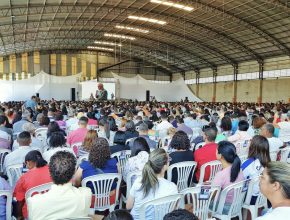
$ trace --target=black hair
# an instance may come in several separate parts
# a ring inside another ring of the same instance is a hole
[[[210,142],[214,142],[216,138],[217,134],[217,132],[218,132],[216,127],[207,127],[209,128],[205,128],[203,132],[204,132],[205,136],[206,136],[208,141]]]
[[[131,150],[131,157],[135,156],[139,154],[139,152],[144,151],[146,151],[149,155],[150,153],[150,148],[146,140],[142,137],[138,137],[134,140],[133,145],[133,146]]]
[[[232,123],[230,117],[225,116],[225,118],[224,116],[221,120],[221,124],[220,126],[223,131],[231,131],[232,127]]]
[[[56,132],[52,133],[49,139],[49,147],[52,148],[63,146],[66,144],[66,140],[65,137],[62,132]]]
[[[40,123],[39,125],[42,126],[48,126],[50,122],[50,120],[47,116],[43,116],[42,118],[41,116]]]
[[[71,153],[67,151],[59,151],[52,155],[50,159],[49,166],[49,171],[52,179],[54,183],[58,185],[62,185],[69,182],[72,178],[75,172],[76,164],[76,160],[75,156]]]
[[[114,139],[114,143],[116,144],[125,145],[126,141],[126,136],[124,131],[117,131],[115,134]]]
[[[184,121],[182,117],[178,116],[175,117],[177,118],[175,118],[178,124],[180,124],[184,123]]]
[[[240,172],[241,161],[236,152],[236,148],[234,144],[228,141],[220,141],[218,144],[218,149],[217,147],[218,153],[219,155],[220,153],[227,162],[232,164],[231,170],[230,181],[232,184],[236,180]]]
[[[6,118],[8,118],[4,115],[0,115],[0,125],[4,124],[6,122]]]
[[[17,137],[17,141],[20,145],[24,146],[22,145],[29,145],[31,141],[31,134],[29,132],[25,131],[21,132]]]
[[[176,210],[175,210],[167,214],[163,217],[163,220],[198,220],[198,217],[194,214],[185,209],[178,209]]]
[[[249,127],[249,123],[246,121],[245,120],[241,120],[240,122],[239,120],[238,127],[240,131],[247,131]]]
[[[79,123],[81,123],[87,125],[88,123],[88,118],[84,116],[83,116],[79,118]]]
[[[177,131],[173,136],[171,141],[170,143],[170,147],[174,149],[181,150],[189,150],[191,146],[190,145],[190,141],[187,134],[183,131]]]
[[[33,150],[29,152],[28,152],[25,157],[25,162],[27,161],[31,161],[36,163],[36,167],[38,168],[43,167],[46,165],[47,165],[47,161],[44,160],[41,154],[38,150]]]
[[[120,209],[116,210],[112,211],[114,212],[110,212],[110,213],[106,218],[105,216],[104,220],[134,220],[132,216],[128,210]]]

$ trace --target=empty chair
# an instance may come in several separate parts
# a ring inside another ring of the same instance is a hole
[[[114,157],[117,159],[121,172],[121,174],[123,174],[124,168],[126,163],[128,159],[131,155],[131,151],[129,150],[123,150],[125,151],[120,151],[115,153],[111,155],[111,158],[115,158]]]
[[[163,220],[163,217],[168,213],[176,209],[180,208],[184,208],[183,194],[174,194],[176,195],[172,195],[152,200],[144,203],[140,208],[140,219],[143,220],[147,220],[151,219],[158,220]]]
[[[35,195],[36,194],[41,194],[46,192],[49,191],[53,183],[51,181],[50,183],[46,183],[32,188],[27,191],[25,195],[25,199],[27,202],[28,198],[29,198]]]
[[[7,154],[9,154],[11,151],[7,149],[0,149],[0,172],[1,172],[5,171],[3,170],[4,160]]]
[[[245,210],[249,210],[251,214],[251,219],[256,219],[258,216],[258,212],[259,208],[263,208],[261,207],[267,208],[267,200],[265,196],[260,192],[257,197],[255,204],[256,205],[250,205],[255,185],[257,185],[259,182],[259,177],[254,177],[249,183],[247,194],[243,207]],[[247,216],[247,212],[245,212],[244,214],[245,218]]]
[[[212,203],[213,208],[215,206],[221,190],[222,189],[218,186],[203,185],[201,186],[200,186],[188,188],[180,192],[187,198],[188,203],[189,201],[191,202],[192,200],[192,207],[193,213],[197,216],[199,220],[204,220],[208,219],[209,208]]]
[[[249,180],[245,180],[231,185],[222,190],[221,195],[219,199],[218,204],[216,211],[214,211],[213,217],[215,217],[222,220],[230,220],[235,217],[237,217],[241,220],[242,220],[242,206],[247,192],[248,184]],[[230,203],[226,203],[226,199],[229,193],[233,194],[232,195],[232,202]]]
[[[12,205],[12,192],[9,190],[0,190],[0,196],[6,197],[6,202],[5,206],[4,206],[6,210],[5,209],[6,217],[3,219],[10,220],[12,219],[12,209],[11,211]],[[5,210],[0,211],[2,212]]]
[[[14,187],[16,184],[16,183],[22,174],[23,164],[18,164],[14,165],[8,166],[6,170],[8,178],[8,181],[11,187],[14,188]]]
[[[180,191],[190,186],[192,182],[189,178],[192,177],[197,165],[197,163],[193,161],[184,161],[186,162],[181,162],[173,164],[168,167],[167,174],[167,179],[170,181],[172,181],[172,175],[174,170],[176,170],[177,177],[177,181],[176,185],[177,185],[179,191]]]
[[[206,163],[201,166],[201,170],[200,175],[199,184],[202,184],[204,182],[204,178],[206,169],[210,169],[210,175],[208,181],[210,182],[214,179],[215,175],[217,172],[222,170],[222,165],[220,161],[216,160],[215,161],[211,161]]]
[[[118,200],[119,190],[121,181],[121,177],[122,178],[120,174],[99,174],[94,176],[86,177],[86,178],[82,180],[82,187],[88,187],[88,186],[92,189],[93,197],[93,210],[96,211],[103,211],[108,209],[112,212],[114,210]],[[111,192],[112,192],[113,188],[115,188],[115,198],[113,204],[110,204],[110,197],[113,196]]]
[[[133,184],[137,177],[142,176],[142,172],[138,171],[136,172],[132,172],[128,173],[126,183],[126,196],[125,196],[122,194],[121,193],[120,203],[121,208],[123,204],[121,203],[125,202],[126,203],[130,193],[131,188]]]

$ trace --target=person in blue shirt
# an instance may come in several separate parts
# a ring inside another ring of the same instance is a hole
[[[28,109],[26,108],[31,108],[35,113],[37,105],[36,98],[36,96],[32,96],[30,100],[27,100],[24,104],[25,108]]]

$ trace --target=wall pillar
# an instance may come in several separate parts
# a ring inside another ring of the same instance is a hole
[[[259,61],[259,94],[257,100],[258,103],[261,104],[263,99],[263,82],[264,76],[263,78],[264,67],[264,63],[263,61]]]
[[[237,84],[238,68],[238,64],[235,64],[234,67],[234,74],[233,89],[233,97],[232,102],[235,103],[237,102]]]
[[[213,91],[212,102],[216,102],[216,90],[217,76],[217,68],[215,68],[217,67],[213,68]]]
[[[196,96],[199,97],[199,86],[200,82],[199,84],[200,76],[200,70],[196,70]]]

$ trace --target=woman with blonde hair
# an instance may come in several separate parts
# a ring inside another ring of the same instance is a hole
[[[86,135],[82,145],[79,149],[78,152],[78,156],[80,157],[88,154],[90,151],[96,140],[97,137],[98,139],[98,135],[96,130],[89,130]]]
[[[178,193],[177,186],[173,183],[165,179],[164,175],[169,165],[169,158],[167,154],[164,149],[156,149],[150,153],[149,158],[145,165],[143,169],[142,176],[141,178],[137,178],[132,187],[130,191],[130,195],[127,201],[126,208],[131,209],[131,213],[134,219],[135,220],[140,219],[139,212],[140,214],[140,207],[146,202],[155,199],[171,195]],[[154,219],[152,211],[146,212],[146,220]]]

